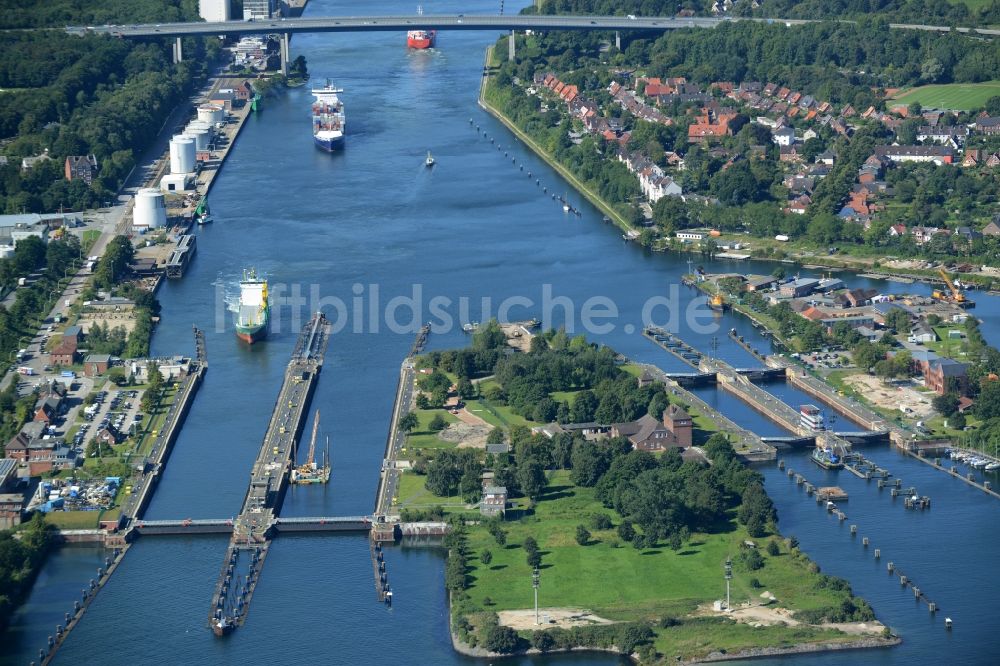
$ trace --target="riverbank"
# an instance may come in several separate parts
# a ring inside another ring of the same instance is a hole
[[[571,184],[575,190],[583,196],[592,204],[598,208],[625,233],[639,234],[638,230],[628,223],[611,205],[576,178],[572,173],[519,128],[504,114],[487,100],[486,93],[495,63],[493,58],[494,46],[489,46],[485,59],[486,65],[482,83],[480,87],[478,105],[508,128],[514,135],[526,145],[541,159]]]
[[[869,274],[875,278],[939,285],[944,283],[936,268],[898,268],[893,266],[894,262],[920,262],[919,257],[910,260],[880,256],[857,256],[845,251],[830,255],[827,250],[802,248],[769,238],[760,238],[728,232],[715,239],[717,243],[737,242],[746,245],[749,239],[756,246],[749,253],[751,259],[821,269],[847,270]],[[495,69],[499,64],[494,55],[494,45],[487,48],[484,72],[479,92],[479,106],[496,118],[539,157],[569,182],[578,192],[610,218],[624,233],[627,240],[640,240],[643,229],[630,224],[608,201],[582,183],[572,172],[522,130],[501,110],[489,101],[487,92]],[[705,255],[705,250],[698,244],[679,243],[674,238],[655,240],[644,244],[649,250],[657,252],[674,251],[685,254]],[[962,280],[985,290],[997,290],[998,278],[991,274],[979,272],[961,273]]]

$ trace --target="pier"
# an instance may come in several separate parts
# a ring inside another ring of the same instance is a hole
[[[331,325],[322,313],[317,313],[302,330],[284,375],[284,380],[259,453],[252,469],[250,482],[240,514],[233,520],[231,540],[213,598],[208,622],[218,636],[228,633],[243,623],[268,550],[269,543],[277,529],[279,512],[289,481],[295,445],[305,423],[309,403],[322,367]]]

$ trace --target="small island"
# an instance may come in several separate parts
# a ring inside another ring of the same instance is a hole
[[[707,660],[855,647],[878,647],[897,643],[864,600],[854,597],[846,581],[826,575],[799,549],[795,537],[778,533],[776,513],[757,472],[738,461],[726,437],[637,366],[611,351],[560,331],[531,332],[490,322],[475,334],[470,348],[419,355],[413,409],[400,416],[400,427],[410,433],[401,457],[406,459],[394,507],[404,521],[448,520],[446,582],[451,600],[451,628],[455,649],[476,656],[580,649],[611,650],[651,664],[666,659]]]

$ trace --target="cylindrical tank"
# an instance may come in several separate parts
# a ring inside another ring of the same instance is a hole
[[[193,173],[195,170],[195,142],[190,136],[184,134],[180,135],[175,135],[170,141],[170,170],[172,174],[178,174]]]
[[[203,127],[193,127],[189,125],[185,132],[185,134],[191,137],[194,141],[196,151],[201,151],[208,150],[208,146],[210,142],[210,134],[208,129]]]
[[[166,210],[164,196],[157,188],[141,188],[136,195],[133,216],[133,224],[138,227],[159,228],[166,225]]]
[[[214,125],[216,123],[223,122],[225,119],[225,112],[223,108],[216,105],[206,104],[199,107],[197,111],[197,117],[199,121],[207,122]]]

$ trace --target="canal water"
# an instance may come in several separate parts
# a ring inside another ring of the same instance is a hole
[[[436,50],[408,53],[402,34],[296,35],[291,50],[306,55],[315,84],[328,78],[344,89],[348,134],[345,150],[332,156],[313,149],[308,118],[311,98],[305,87],[265,101],[262,111],[248,121],[210,195],[215,223],[199,230],[198,253],[185,277],[162,287],[163,319],[152,342],[154,354],[193,353],[192,324],[205,329],[210,368],[147,513],[149,519],[228,517],[237,514],[296,334],[294,321],[321,307],[343,327],[333,337],[313,403],[322,413],[322,429],[331,439],[333,474],[329,486],[291,489],[282,512],[286,515],[360,515],[371,511],[401,359],[412,342],[413,330],[394,331],[385,316],[395,297],[415,297],[421,306],[413,322],[441,321],[431,308],[434,297],[451,299],[446,309],[455,320],[485,320],[512,296],[508,318],[539,317],[671,372],[690,369],[640,335],[643,322],[669,323],[689,342],[739,367],[759,365],[726,335],[734,327],[760,349],[768,347],[744,318],[697,308],[695,319],[685,313],[695,293],[679,284],[687,257],[651,254],[628,243],[552,171],[475,105],[484,49],[495,33],[441,33]],[[175,663],[304,662],[365,663],[400,659],[419,664],[477,663],[450,650],[440,548],[391,547],[386,558],[395,601],[390,611],[376,603],[366,539],[353,536],[299,536],[275,540],[244,628],[220,642],[206,628],[208,605],[227,541],[219,537],[140,539],[60,651],[59,663]],[[825,571],[846,577],[906,642],[898,649],[801,659],[810,662],[896,664],[933,661],[980,664],[1000,643],[990,625],[991,557],[1000,540],[995,516],[1000,504],[916,461],[897,457],[883,448],[866,452],[934,500],[931,511],[911,513],[845,472],[828,479],[798,452],[786,459],[816,482],[836,482],[852,493],[846,512],[884,551],[880,565],[777,469],[764,469],[785,533],[794,535]],[[0,664],[27,664],[98,567],[100,552],[65,547],[51,557],[30,599],[4,637]],[[249,349],[236,340],[227,306],[243,268],[253,265],[268,276],[278,305],[270,339]],[[788,434],[731,396],[708,388],[698,392],[739,423],[766,436]],[[935,619],[883,571],[891,558],[943,608]],[[980,296],[977,313],[994,343],[1000,338],[1000,310],[995,299]],[[435,327],[431,348],[455,347],[467,341],[458,324]],[[312,0],[306,15],[353,14],[357,6],[341,0]],[[617,664],[615,657],[574,655],[510,663]],[[699,261],[708,270],[771,272],[774,265]],[[925,293],[929,288],[847,277],[851,285]],[[611,328],[584,327],[584,309],[606,311],[613,305],[618,316],[599,320]],[[429,13],[472,13],[483,9],[450,0],[426,8]],[[366,11],[402,14],[415,10],[407,1],[366,4]],[[550,194],[566,194],[583,216],[567,215]],[[396,301],[395,322],[408,322],[408,307]],[[301,304],[283,303],[294,288],[304,297]],[[955,618],[955,630],[947,634],[941,624],[945,615]],[[438,162],[431,170],[422,164],[429,149]],[[796,407],[801,398],[793,392],[778,395]],[[530,581],[525,581],[525,606],[531,603]]]

